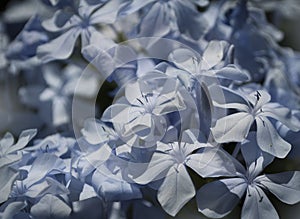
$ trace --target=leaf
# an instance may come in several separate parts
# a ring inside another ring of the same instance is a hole
[[[172,216],[175,216],[179,211],[190,199],[194,197],[195,191],[193,183],[186,169],[183,164],[179,164],[176,168],[176,166],[171,167],[165,179],[159,189],[157,196],[158,200],[162,206],[165,211]]]

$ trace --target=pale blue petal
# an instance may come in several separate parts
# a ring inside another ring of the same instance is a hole
[[[13,217],[17,214],[27,206],[28,205],[24,202],[26,201],[17,201],[9,203],[7,207],[5,208],[3,212],[0,212],[0,218],[5,219],[10,219],[15,218]]]
[[[265,218],[279,219],[279,217],[275,209],[270,201],[261,188],[257,187],[248,186],[246,197],[244,203],[242,210],[242,214],[241,218],[244,219],[254,219],[252,218],[259,219],[267,219]]]
[[[159,189],[157,195],[158,200],[162,207],[166,212],[172,216],[175,216],[179,211],[190,199],[194,197],[195,191],[193,183],[184,165],[180,164],[177,166],[171,167],[165,179]]]
[[[55,196],[48,194],[47,194],[36,204],[32,206],[30,212],[33,217],[41,219],[56,218],[66,218],[70,215],[71,211],[71,208],[64,202],[60,199]]]
[[[170,30],[170,27],[169,22],[170,18],[168,17],[169,13],[167,11],[169,10],[166,5],[160,2],[156,2],[151,8],[150,10],[141,22],[140,27],[139,35],[145,37],[157,37],[166,35]]]
[[[0,167],[0,195],[1,193],[0,200],[0,204],[6,201],[8,198],[10,194],[12,186],[14,182],[19,175],[19,173],[15,170],[9,167],[10,166],[6,166],[4,167]]]
[[[227,108],[231,108],[236,109],[240,111],[243,111],[248,112],[250,109],[248,105],[248,102],[245,97],[244,97],[240,95],[236,92],[228,88],[216,85],[213,85],[209,87],[209,91],[211,95],[214,105],[218,107]]]
[[[208,217],[215,218],[221,218],[225,216],[231,212],[239,202],[241,198],[244,194],[246,190],[247,186],[246,181],[241,178],[232,178],[230,179],[225,179],[212,182],[206,184],[200,188],[197,192],[197,197],[196,195],[197,200],[198,210],[202,213]]]
[[[281,158],[283,158],[287,156],[291,149],[291,145],[283,139],[282,138],[274,127],[270,121],[270,120],[265,117],[261,116],[260,117],[256,118],[257,130],[257,142],[260,148],[264,151],[274,156]]]
[[[238,112],[240,113],[235,113],[224,117],[220,119],[218,119],[215,125],[211,130],[214,138],[218,143],[231,142],[239,142],[245,139],[246,138],[254,120],[254,116],[249,113],[243,112]]]
[[[201,69],[206,70],[208,70],[212,68],[219,63],[220,63],[224,56],[225,48],[228,47],[228,43],[225,41],[210,41],[208,45],[203,54],[203,60],[202,64]]]
[[[290,109],[283,106],[279,104],[275,103],[267,103],[269,104],[265,104],[262,108],[262,113],[260,114],[267,117],[271,117],[281,122],[281,123],[285,125],[293,131],[299,131],[300,129],[300,122],[298,118],[294,115]]]
[[[148,183],[153,181],[158,180],[167,176],[167,173],[171,167],[175,164],[175,162],[171,156],[167,154],[161,153],[154,153],[149,163],[150,164],[143,164],[139,163],[135,164],[133,163],[129,164],[130,171],[134,173],[137,172],[139,173],[141,169],[145,168],[146,165],[147,169],[139,176],[133,179],[136,183],[141,184],[148,184]]]
[[[102,23],[106,23],[111,24],[109,23],[114,23],[117,18],[119,8],[120,8],[122,4],[122,0],[108,0],[107,3],[102,6],[91,15],[90,19],[90,23],[93,24]]]
[[[66,166],[63,160],[52,154],[50,154],[44,153],[46,154],[42,154],[38,157],[36,159],[33,163],[27,177],[24,181],[27,183],[25,184],[31,185],[38,182],[43,179],[48,175],[50,174],[54,174],[63,172],[66,167]]]
[[[274,156],[262,151],[259,147],[256,140],[256,136],[254,132],[250,132],[246,140],[244,140],[241,144],[241,151],[247,166],[248,170],[252,175],[256,176],[267,166],[274,160]]]
[[[250,79],[250,77],[246,72],[239,69],[235,65],[231,64],[225,67],[220,69],[221,70],[216,70],[215,75],[220,78],[229,79],[233,81],[237,81],[242,82],[251,80]]]
[[[274,174],[266,174],[257,178],[256,181],[263,185],[264,186],[271,192],[280,200],[285,203],[290,204],[295,204],[299,202],[300,200],[300,172],[298,171],[288,171],[290,172],[285,172]]]
[[[25,147],[34,137],[37,133],[37,130],[35,129],[30,129],[22,131],[16,144],[10,147],[8,151],[8,153],[13,153],[11,152],[17,151]]]
[[[44,62],[49,62],[55,60],[59,60],[66,59],[71,56],[72,53],[77,39],[80,34],[81,30],[78,28],[71,28],[71,29],[67,31],[58,37],[46,44],[44,44],[38,47],[37,52],[37,56]]]
[[[133,0],[135,1],[131,1],[128,5],[124,6],[124,9],[123,7],[120,13],[122,15],[128,15],[133,13],[139,10],[144,7],[153,2],[155,2],[155,0]]]
[[[142,197],[141,193],[138,187],[134,183],[130,183],[118,176],[108,172],[109,171],[103,171],[103,169],[100,169],[95,171],[92,177],[92,184],[95,190],[104,200],[109,201],[115,201],[126,200],[137,199]]]
[[[244,168],[233,158],[226,152],[220,148],[214,147],[208,147],[207,148],[203,148],[198,153],[192,154],[187,157],[185,162],[187,166],[191,168],[202,177],[209,177],[230,176],[235,176],[239,172],[244,172]]]

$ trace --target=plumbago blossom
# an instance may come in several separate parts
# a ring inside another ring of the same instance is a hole
[[[169,57],[169,60],[175,64],[177,68],[178,68],[184,71],[180,72],[182,75],[181,77],[179,73],[177,73],[183,82],[187,87],[188,89],[192,90],[194,85],[198,80],[201,83],[212,83],[205,79],[205,77],[221,79],[225,79],[236,82],[243,82],[249,80],[248,74],[240,70],[233,62],[233,46],[229,44],[225,41],[210,41],[203,52],[202,57],[194,51],[194,52],[189,49],[177,49],[172,52]],[[184,79],[188,76],[188,80]],[[171,71],[170,75],[173,73]]]
[[[125,98],[121,98],[118,100],[108,108],[107,108],[102,117],[103,121],[111,122],[118,125],[121,133],[126,138],[128,137],[127,143],[134,146],[153,146],[158,140],[162,139],[166,132],[168,124],[167,118],[164,116],[170,113],[180,111],[186,108],[183,97],[180,93],[180,89],[178,81],[159,74],[153,74],[152,81],[158,83],[153,85],[142,77],[136,82],[127,84],[125,88]],[[152,86],[156,86],[162,83],[162,86],[157,88]],[[155,77],[157,77],[158,82],[155,81]]]
[[[139,25],[139,36],[157,36],[162,37],[174,32],[178,34],[178,32],[187,36],[194,40],[198,40],[202,35],[205,29],[206,20],[197,11],[197,7],[203,7],[207,5],[209,1],[201,0],[194,0],[184,1],[180,0],[170,1],[171,0],[163,1],[147,0],[143,1],[139,0],[135,0],[131,1],[127,1],[130,2],[124,6],[120,11],[120,15],[128,15],[140,10],[144,11],[142,19]],[[192,28],[196,26],[201,28]]]
[[[246,163],[246,169],[232,157],[231,158],[232,165],[238,166],[234,177],[217,180],[203,186],[197,193],[198,210],[208,217],[215,218],[220,218],[230,213],[244,195],[246,193],[242,210],[242,218],[279,218],[279,217],[275,209],[265,193],[266,190],[272,193],[280,200],[288,204],[293,204],[300,201],[300,171],[293,171],[271,174],[261,174],[264,168],[272,162],[273,158],[272,156],[260,150],[255,139],[255,134],[252,132],[246,140],[241,143],[241,151]],[[223,175],[228,175],[228,172],[224,172]]]
[[[0,170],[3,175],[8,177],[8,181],[5,177],[0,180],[1,184],[1,194],[0,203],[2,203],[7,200],[7,199],[9,195],[12,184],[14,181],[18,176],[18,172],[14,169],[9,166],[17,162],[22,159],[22,156],[20,150],[26,146],[29,142],[36,134],[36,130],[26,130],[21,133],[17,142],[14,145],[14,139],[12,134],[10,133],[6,133],[4,137],[0,140]]]
[[[61,34],[56,38],[52,40],[48,43],[41,45],[38,48],[37,54],[43,62],[47,62],[58,59],[66,59],[70,57],[74,49],[75,44],[78,37],[81,36],[81,44],[82,48],[88,45],[92,33],[98,31],[95,27],[96,25],[101,23],[106,24],[113,23],[116,18],[117,12],[121,1],[116,0],[110,1],[103,5],[96,7],[92,7],[88,5],[82,0],[78,6],[75,6],[75,11],[70,13],[70,11],[62,9],[57,11],[50,19],[43,22],[43,27],[50,32],[60,32]]]
[[[181,0],[27,0],[21,3],[16,0],[11,0],[9,4],[1,6],[0,33],[0,218],[8,219],[79,218],[99,219],[140,218],[198,217],[219,218],[292,218],[291,213],[300,205],[300,176],[299,172],[300,142],[300,86],[299,53],[290,48],[283,48],[280,44],[295,46],[289,39],[297,38],[296,30],[292,34],[288,32],[290,21],[300,20],[297,16],[298,4],[295,0],[283,1],[237,0],[233,1]],[[195,199],[197,207],[192,204]]]
[[[222,89],[222,93],[224,94],[224,98],[214,99],[215,106],[230,109],[236,109],[238,112],[224,117],[217,120],[215,125],[211,130],[216,141],[220,143],[229,142],[239,142],[246,138],[255,120],[256,126],[256,137],[258,145],[263,151],[267,152],[276,157],[283,158],[288,154],[291,149],[291,145],[280,136],[269,118],[275,119],[283,124],[293,131],[300,131],[300,121],[289,109],[277,103],[270,103],[271,97],[265,90],[258,90],[245,96],[224,87],[219,87],[215,86],[211,88],[211,92],[218,94],[218,89]]]
[[[186,167],[189,167],[202,177],[207,177],[207,175],[218,177],[222,171],[230,171],[234,172],[235,166],[226,163],[226,155],[221,148],[214,147],[208,143],[200,143],[190,129],[183,133],[182,139],[178,141],[166,143],[158,142],[155,150],[148,164],[134,163],[134,162],[130,164],[130,168],[133,174],[133,180],[140,184],[147,184],[156,181],[161,181],[157,193],[157,199],[167,213],[173,216],[175,216],[186,203],[195,196],[195,189]],[[215,164],[218,164],[217,169]],[[175,197],[170,199],[170,196]],[[141,173],[140,175],[136,173]]]

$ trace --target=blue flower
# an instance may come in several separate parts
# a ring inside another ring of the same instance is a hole
[[[272,162],[273,157],[261,151],[256,145],[254,133],[250,133],[249,139],[243,142],[241,148],[242,153],[247,165],[247,169],[241,169],[237,172],[235,177],[217,180],[206,184],[199,189],[197,193],[197,198],[198,210],[206,216],[214,218],[220,218],[230,213],[239,202],[246,192],[241,218],[243,219],[250,218],[280,218],[264,191],[269,191],[275,195],[280,200],[288,204],[294,204],[300,201],[300,186],[299,182],[300,178],[300,171],[292,171],[273,174],[267,174],[259,175],[266,166]],[[236,162],[234,158],[232,158],[232,162]]]
[[[79,36],[81,37],[81,47],[83,48],[89,44],[92,33],[97,31],[96,24],[104,24],[113,23],[116,18],[118,9],[117,9],[120,5],[120,0],[113,0],[102,6],[98,10],[96,6],[92,7],[87,5],[81,0],[81,5],[77,7],[73,13],[63,10],[57,10],[53,17],[43,22],[43,27],[47,30],[51,32],[59,32],[60,34],[58,37],[45,44],[39,46],[37,52],[38,57],[44,62],[48,62],[54,60],[61,60],[66,59],[70,57],[73,51],[76,42]]]
[[[183,70],[183,72],[178,71],[174,71],[188,89],[192,90],[194,86],[198,86],[199,83],[210,83],[211,78],[220,79],[228,79],[235,82],[244,82],[250,79],[248,74],[240,69],[232,63],[233,61],[233,46],[229,44],[225,41],[210,41],[204,51],[200,58],[200,55],[190,49],[183,48],[174,50],[169,56],[169,60],[175,64],[179,69]],[[210,79],[205,79],[205,77],[209,77]],[[215,83],[219,83],[219,81],[215,81]],[[198,83],[194,82],[198,80]]]
[[[147,82],[147,77],[141,78],[136,82],[127,84],[125,88],[125,97],[120,98],[103,113],[102,120],[104,121],[111,122],[115,125],[115,129],[120,129],[118,132],[122,134],[122,138],[124,137],[129,145],[144,146],[153,146],[156,142],[158,140],[162,139],[167,128],[167,121],[165,115],[174,112],[182,110],[186,108],[182,96],[179,90],[178,91],[179,85],[177,81],[162,74],[153,74],[156,75]],[[151,88],[151,80],[159,80],[164,85],[157,88]],[[158,75],[157,79],[154,78]]]
[[[24,155],[23,155],[24,157],[27,152],[29,156],[35,158],[39,156],[44,153],[50,153],[60,157],[64,155],[72,149],[74,144],[76,143],[75,139],[71,138],[64,137],[59,134],[56,134],[45,137],[44,139],[35,140],[33,146],[23,149]]]
[[[20,179],[15,181],[11,191],[10,197],[14,198],[19,197],[25,199],[37,199],[42,197],[46,194],[68,194],[69,192],[67,188],[57,180],[53,178],[56,174],[65,173],[67,172],[66,166],[65,162],[61,159],[54,155],[45,153],[36,158],[32,164],[29,168],[28,173],[25,179]]]
[[[187,166],[191,168],[202,177],[206,177],[207,175],[217,177],[225,173],[229,176],[235,175],[236,171],[235,166],[227,161],[229,158],[220,148],[214,147],[208,143],[199,143],[194,133],[190,130],[184,132],[181,142],[171,142],[167,144],[159,141],[149,163],[135,163],[133,162],[129,164],[130,172],[133,176],[133,179],[136,183],[144,185],[158,180],[162,181],[158,188],[157,199],[167,213],[173,216],[175,216],[179,211],[195,194],[195,188],[187,170]],[[192,153],[197,150],[199,150],[195,153]]]
[[[274,127],[269,117],[281,122],[293,131],[299,131],[300,125],[300,121],[293,115],[289,109],[277,103],[270,103],[271,96],[265,90],[260,90],[252,93],[245,96],[224,87],[213,86],[210,90],[213,96],[214,105],[218,107],[237,110],[238,112],[218,119],[215,125],[211,130],[216,141],[220,143],[229,142],[239,142],[246,138],[252,125],[255,120],[257,129],[256,136],[259,147],[263,150],[279,158],[283,158],[288,154],[291,149],[291,145],[282,138]]]
[[[36,54],[37,47],[48,42],[48,37],[45,31],[41,25],[41,19],[37,16],[33,16],[27,23],[24,28],[15,39],[9,46],[6,52],[6,55],[8,59],[19,60],[25,60],[35,56]]]
[[[36,134],[38,130],[33,129],[29,129],[22,132],[19,137],[18,141],[14,144],[14,139],[11,133],[6,133],[4,137],[0,140],[0,169],[5,166],[8,165],[12,164],[18,161],[22,158],[22,155],[20,150],[24,148]]]
[[[181,33],[195,40],[199,39],[204,32],[203,28],[194,28],[197,27],[205,27],[206,21],[205,19],[201,17],[197,10],[196,5],[203,6],[207,4],[207,1],[193,1],[195,0],[187,1],[178,0],[172,1],[162,1],[148,0],[144,1],[140,0],[131,1],[121,9],[120,14],[125,15],[131,14],[139,10],[144,9],[145,13],[139,25],[139,36],[154,37],[162,37],[168,34],[173,31]]]

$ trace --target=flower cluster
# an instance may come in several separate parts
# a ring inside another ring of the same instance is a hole
[[[231,1],[197,0],[27,0],[22,2],[14,0],[6,4],[0,19],[0,216],[4,219],[79,218],[125,218],[165,218],[169,217],[192,218],[291,218],[291,206],[300,202],[300,171],[298,167],[300,156],[300,54],[292,49],[283,47],[284,34],[280,29],[285,20],[297,20],[300,10],[299,1],[281,1],[237,0]]]

